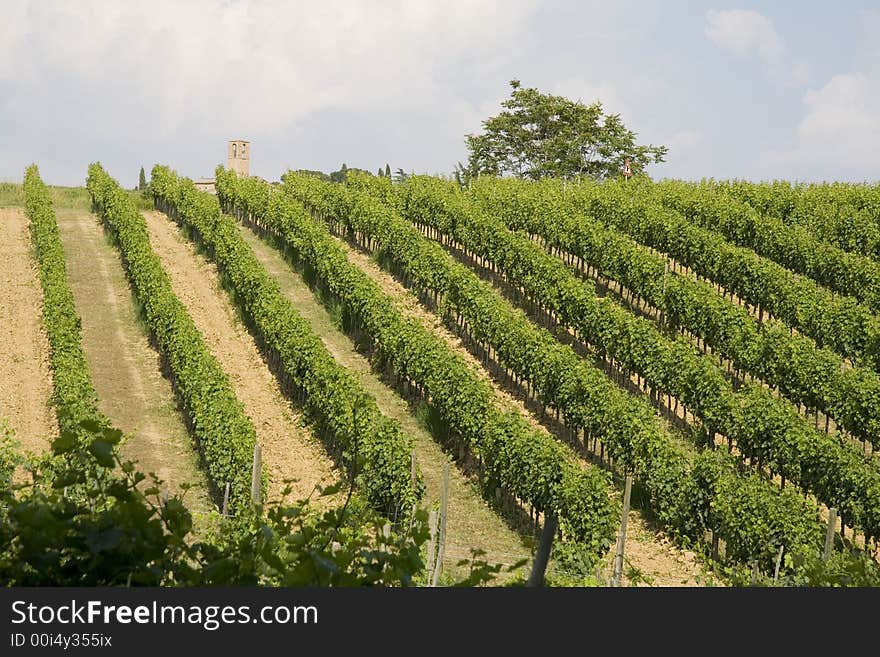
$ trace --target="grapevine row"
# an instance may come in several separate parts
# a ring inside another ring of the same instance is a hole
[[[839,183],[815,185],[794,185],[785,181],[758,184],[738,181],[716,182],[712,186],[739,200],[747,203],[763,215],[782,220],[785,224],[803,227],[815,238],[835,245],[846,251],[869,257],[880,262],[880,189],[876,186],[854,185]]]
[[[348,261],[345,251],[336,243],[323,225],[315,221],[299,203],[271,190],[267,183],[251,178],[240,179],[232,172],[217,168],[217,190],[223,205],[271,232],[296,253],[300,261],[312,269],[334,297],[340,300],[351,323],[370,340],[369,350],[378,367],[390,367],[421,394],[468,449],[480,459],[487,478],[487,491],[499,486],[539,511],[555,511],[565,532],[584,544],[592,553],[602,554],[609,545],[620,510],[612,500],[608,475],[595,467],[585,468],[549,436],[529,427],[519,414],[501,408],[491,389],[457,354],[415,320],[403,317],[374,281]]]
[[[733,363],[738,370],[749,373],[780,389],[787,397],[812,409],[819,409],[860,439],[880,448],[880,375],[866,367],[845,368],[841,357],[828,348],[817,348],[812,341],[802,335],[791,335],[788,328],[776,321],[758,321],[747,310],[727,299],[709,284],[667,270],[666,259],[641,247],[630,238],[607,228],[594,218],[575,211],[564,199],[558,185],[485,178],[474,183],[470,194],[482,209],[500,219],[512,230],[522,230],[539,237],[551,248],[577,257],[607,279],[617,281],[662,313],[663,325],[689,331]]]
[[[821,502],[838,508],[845,523],[862,529],[868,537],[880,537],[880,472],[873,463],[866,463],[861,455],[811,427],[784,401],[771,396],[761,385],[745,384],[736,392],[711,356],[701,355],[683,338],[668,338],[647,319],[637,317],[606,299],[598,299],[591,284],[582,282],[558,260],[549,255],[527,237],[509,231],[501,221],[479,211],[452,185],[427,177],[410,177],[400,190],[405,215],[413,222],[430,226],[452,237],[456,242],[491,262],[494,269],[547,311],[555,313],[561,323],[574,330],[578,338],[594,346],[602,357],[621,363],[626,370],[642,375],[655,390],[682,400],[701,419],[712,443],[716,431],[735,441],[742,455],[758,459],[759,463],[814,494]]]
[[[252,457],[256,440],[255,430],[236,396],[226,375],[208,349],[184,306],[173,293],[169,279],[151,248],[145,221],[129,197],[97,162],[89,166],[87,188],[94,204],[119,247],[124,267],[144,314],[149,329],[172,374],[172,381],[181,401],[191,431],[204,458],[210,479],[216,492],[230,483],[230,508],[234,510],[245,507],[250,502]]]
[[[297,392],[299,402],[321,436],[331,444],[336,456],[356,478],[357,488],[371,506],[392,518],[408,511],[424,492],[421,477],[411,482],[412,439],[403,433],[397,422],[382,415],[377,405],[351,373],[336,362],[318,337],[269,275],[240,234],[234,220],[222,214],[216,196],[198,192],[190,180],[179,177],[167,167],[157,165],[152,169],[151,190],[157,207],[194,232],[209,256],[217,265],[249,327],[270,356],[276,369],[283,372],[283,382]]]
[[[676,442],[664,431],[646,400],[628,395],[609,380],[605,374],[577,356],[570,346],[561,345],[549,332],[536,326],[467,268],[454,261],[440,246],[430,241],[380,199],[389,190],[379,187],[376,198],[363,190],[369,181],[350,175],[349,180],[355,191],[306,177],[287,174],[284,188],[307,204],[317,214],[348,229],[369,249],[378,253],[383,267],[391,266],[435,308],[471,336],[516,376],[545,407],[555,408],[576,435],[583,431],[585,443],[598,436],[618,465],[635,474],[648,493],[653,510],[671,534],[699,542],[707,530],[724,537],[730,558],[769,561],[780,543],[791,547],[810,543],[815,536],[815,513],[791,491],[780,491],[756,475],[740,477],[731,458],[720,452],[706,451],[698,455]],[[746,504],[761,521],[748,523],[737,510]]]
[[[730,197],[715,193],[712,189],[677,181],[665,181],[654,186],[646,193],[656,193],[663,204],[679,212],[688,220],[701,227],[720,234],[731,243],[750,249],[790,270],[808,277],[820,284],[843,295],[849,295],[864,303],[874,314],[880,310],[880,264],[861,256],[850,253],[815,238],[804,228],[796,225],[790,226],[778,219],[761,215],[749,206]]]
[[[98,410],[98,398],[82,348],[80,322],[67,278],[64,253],[50,196],[35,164],[26,169],[24,181],[25,203],[32,242],[35,250],[43,296],[43,321],[50,349],[50,360],[53,376],[53,402],[61,432],[77,432],[81,422],[90,422],[104,429],[110,429],[112,423]]]
[[[640,199],[636,182],[629,188],[614,182],[604,185],[570,185],[565,192],[574,207],[633,238],[640,243],[666,253],[679,262],[758,308],[760,316],[764,310],[813,338],[820,347],[827,345],[842,355],[877,369],[880,364],[880,322],[870,310],[849,297],[839,297],[808,279],[797,275],[747,249],[732,245],[716,234],[692,224],[675,212],[648,198]]]

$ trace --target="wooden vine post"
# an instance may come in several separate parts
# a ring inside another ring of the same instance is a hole
[[[833,545],[833,539],[836,525],[837,511],[835,507],[831,507],[829,510],[829,515],[823,554],[823,560],[828,560],[830,556]]]
[[[262,470],[261,463],[261,447],[258,443],[254,446],[252,471],[251,492],[251,500],[253,505],[259,505],[261,501],[261,474]]]
[[[436,509],[429,512],[429,524],[430,538],[428,543],[426,564],[427,582],[427,586],[433,586],[433,575],[435,566],[437,541],[438,521],[438,515]]]
[[[626,536],[627,522],[630,505],[632,482],[632,474],[627,474],[626,476],[621,523],[617,544],[612,582],[612,586],[619,587],[623,569]]]
[[[449,462],[444,463],[443,471],[439,525],[439,529],[437,533],[437,555],[431,579],[431,586],[436,587],[438,583],[444,556],[448,507],[449,471]]]

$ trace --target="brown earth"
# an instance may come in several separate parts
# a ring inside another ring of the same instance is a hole
[[[263,461],[270,478],[270,496],[278,499],[287,479],[294,480],[290,483],[292,499],[300,499],[310,495],[317,484],[329,485],[340,478],[318,441],[301,421],[301,414],[293,409],[280,390],[278,382],[265,363],[253,338],[240,320],[226,292],[222,289],[216,267],[201,255],[170,218],[160,212],[145,212],[152,247],[170,278],[174,292],[184,305],[203,337],[209,349],[225,371],[239,400],[244,404],[247,415],[251,418],[263,451]]]
[[[53,391],[48,342],[42,319],[43,297],[36,260],[33,255],[27,219],[22,209],[0,207],[0,242],[3,246],[4,257],[0,269],[0,418],[7,420],[23,450],[36,453],[44,452],[59,429],[51,403]]]
[[[679,549],[662,531],[653,529],[638,510],[631,510],[628,517],[621,586],[652,586],[671,587],[724,586],[723,582],[714,576],[692,551]],[[614,545],[604,560],[600,572],[600,578],[607,582],[612,579],[614,562]]]
[[[192,511],[204,511],[210,508],[205,479],[189,436],[180,416],[170,382],[162,376],[160,357],[150,345],[146,330],[141,321],[116,249],[109,243],[96,216],[82,210],[56,210],[58,225],[64,248],[69,282],[82,323],[83,348],[99,398],[99,409],[128,436],[120,451],[125,458],[137,461],[142,472],[153,472],[164,481],[164,488],[175,493],[183,482],[194,485],[185,498]]]

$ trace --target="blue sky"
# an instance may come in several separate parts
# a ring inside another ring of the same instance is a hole
[[[342,163],[372,170],[385,164],[419,172],[446,173],[467,157],[463,135],[481,130],[480,121],[497,112],[514,76],[525,85],[591,102],[597,99],[639,134],[639,141],[670,146],[667,162],[650,168],[654,177],[878,181],[880,177],[880,6],[865,2],[630,2],[501,0],[425,2],[239,2],[231,0],[158,1],[147,3],[82,0],[75,2],[3,0],[5,23],[0,24],[0,135],[4,144],[0,180],[20,180],[25,165],[36,160],[47,182],[82,185],[89,161],[100,160],[124,185],[134,185],[139,168],[163,162],[192,177],[209,175],[225,157],[225,140],[238,137],[252,141],[252,173],[275,180],[286,167],[334,170]]]

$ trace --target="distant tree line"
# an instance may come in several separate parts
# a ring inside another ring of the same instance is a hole
[[[375,173],[364,169],[353,167],[349,168],[346,163],[343,162],[339,170],[328,173],[316,170],[302,169],[295,170],[295,173],[312,176],[328,182],[333,182],[340,183],[345,182],[348,172],[359,172],[371,176],[392,178],[395,182],[405,180],[409,175],[401,168],[397,168],[393,174],[390,166],[387,162],[384,167],[379,166]]]

